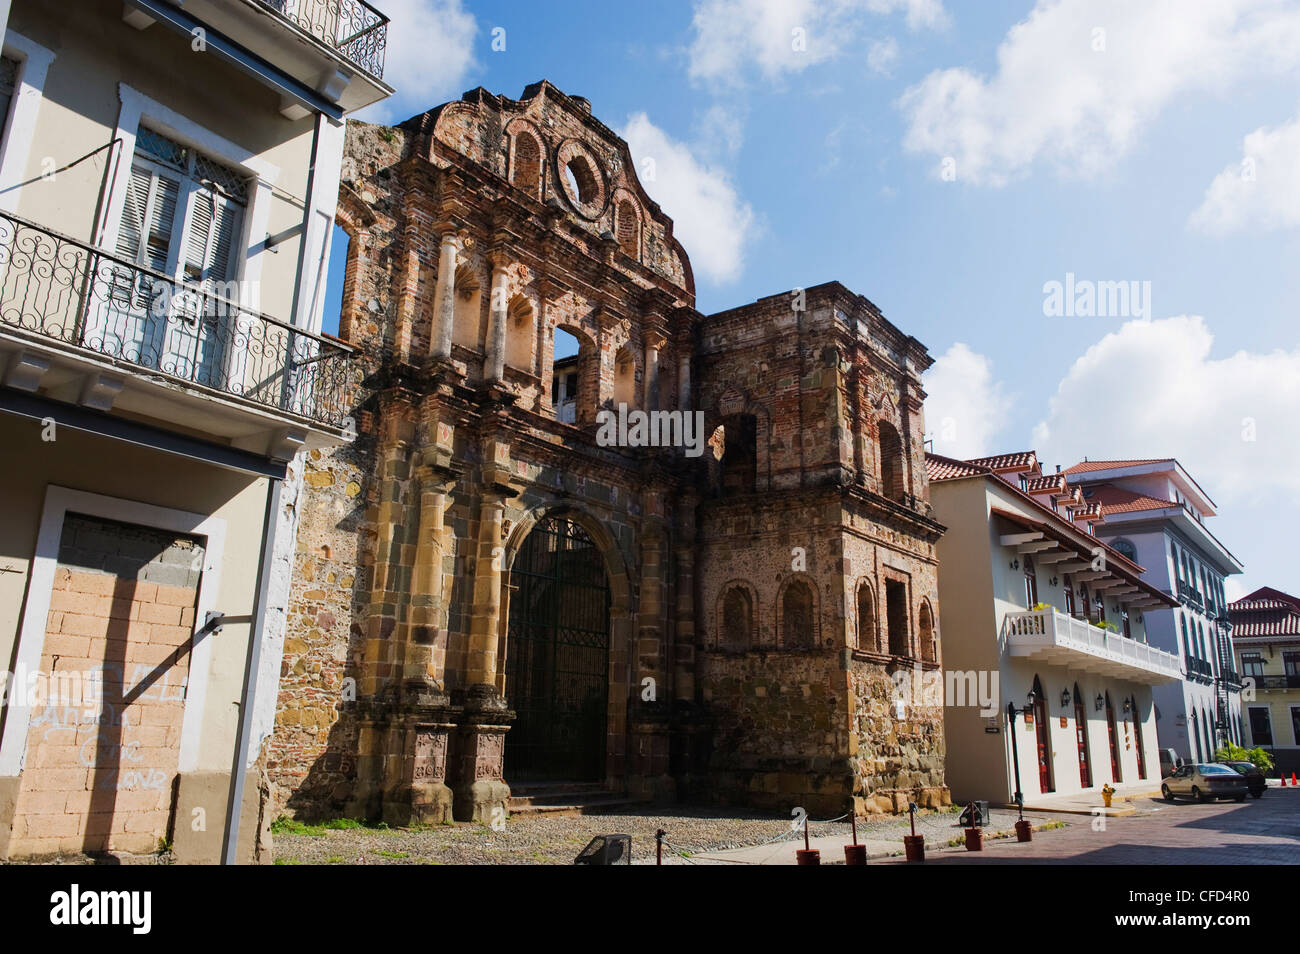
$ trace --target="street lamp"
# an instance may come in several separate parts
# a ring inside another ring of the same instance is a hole
[[[1023,796],[1021,788],[1020,770],[1018,754],[1018,741],[1015,729],[1015,721],[1017,712],[1029,712],[1036,702],[1036,693],[1031,689],[1027,696],[1027,704],[1018,711],[1013,702],[1008,702],[1007,711],[1009,730],[1012,743],[1015,786],[1014,798],[1018,809],[1019,821],[1023,821]]]

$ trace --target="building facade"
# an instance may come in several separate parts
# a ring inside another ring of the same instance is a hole
[[[947,671],[946,692],[947,780],[958,802],[982,798],[1001,804],[1011,803],[1018,789],[1030,805],[1049,795],[1098,791],[1105,785],[1154,790],[1161,779],[1152,688],[1181,678],[1179,658],[1150,644],[1147,627],[1153,612],[1176,602],[1142,580],[1143,568],[1098,539],[1094,531],[1102,515],[1058,474],[1044,475],[1033,451],[967,461],[927,455],[934,514],[947,529],[939,544],[941,622]],[[1007,705],[1018,710],[1009,720]]]
[[[1082,488],[1084,499],[1101,507],[1106,519],[1096,527],[1099,536],[1146,568],[1144,580],[1177,599],[1180,606],[1148,614],[1147,633],[1151,642],[1183,659],[1185,678],[1156,689],[1157,723],[1162,751],[1172,749],[1178,759],[1209,762],[1220,744],[1242,741],[1241,680],[1234,660],[1230,618],[1224,593],[1224,578],[1243,571],[1242,563],[1207,529],[1206,520],[1215,515],[1215,504],[1175,459],[1082,462],[1064,471],[1071,484]]]
[[[352,403],[359,433],[345,448],[309,454],[282,687],[270,765],[279,798],[291,811],[424,821],[499,818],[512,802],[558,786],[579,784],[626,797],[685,797],[820,811],[899,810],[911,799],[943,803],[941,709],[891,705],[892,670],[940,666],[934,548],[942,529],[931,516],[921,449],[924,347],[889,323],[869,301],[835,283],[786,293],[708,317],[697,312],[689,257],[638,176],[625,143],[591,113],[589,102],[540,82],[515,100],[479,89],[395,127],[349,124],[338,220],[351,237],[340,330],[366,368]],[[577,356],[556,356],[560,331],[578,339]]]
[[[162,843],[186,861],[264,858],[268,806],[261,745],[272,726],[302,452],[340,442],[349,429],[343,395],[354,366],[348,345],[320,336],[325,261],[337,199],[345,113],[391,94],[381,77],[386,18],[361,3],[350,21],[313,0],[14,1],[7,10],[0,73],[4,128],[0,151],[0,438],[10,463],[0,477],[6,517],[0,530],[0,653],[7,671],[0,737],[0,859],[83,851],[153,851]],[[238,845],[223,846],[227,806],[240,805]]]
[[[1238,669],[1243,679],[1244,736],[1241,744],[1247,747],[1262,747],[1272,754],[1277,771],[1284,774],[1300,772],[1300,598],[1270,587],[1263,587],[1228,605]]]

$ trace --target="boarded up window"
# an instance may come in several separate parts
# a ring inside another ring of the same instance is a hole
[[[198,590],[205,554],[200,540],[150,528],[72,514],[64,522],[40,668],[48,691],[31,713],[11,851],[15,856],[74,851],[152,851],[169,832],[178,762]]]
[[[748,650],[752,628],[752,604],[750,596],[741,586],[731,587],[724,598],[723,617],[723,648],[733,651],[742,652]]]

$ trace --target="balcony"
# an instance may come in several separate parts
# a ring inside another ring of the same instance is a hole
[[[383,75],[389,19],[363,0],[258,0],[263,4],[336,51],[341,56],[375,77],[382,79]]]
[[[1213,682],[1212,668],[1210,663],[1196,657],[1189,656],[1185,658],[1187,676],[1193,680],[1207,684]]]
[[[389,24],[389,18],[362,0],[132,0],[124,0],[136,13],[127,21],[145,30],[160,19],[187,33],[192,23],[232,42],[241,54],[247,52],[338,108],[345,115],[392,95],[394,89],[383,81]],[[281,109],[290,119],[302,119],[310,111],[303,103],[285,104]]]
[[[1241,689],[1241,677],[1235,670],[1227,669],[1221,669],[1220,674],[1221,681],[1230,689]]]
[[[263,315],[219,294],[221,283],[204,286],[183,282],[17,217],[0,212],[0,356],[6,357],[4,382],[9,386],[106,410],[113,409],[226,440],[234,446],[263,454],[270,433],[287,426],[326,432],[344,427],[345,400],[353,363],[350,348]]]
[[[1265,691],[1280,691],[1296,689],[1300,689],[1300,674],[1288,674],[1286,675],[1267,675],[1255,677],[1256,688]]]
[[[1199,610],[1203,605],[1203,598],[1201,593],[1193,586],[1181,580],[1177,583],[1177,591],[1178,597],[1182,602],[1190,604]]]
[[[1049,610],[1007,613],[1003,626],[1007,649],[1010,655],[1031,658],[1077,670],[1099,673],[1148,684],[1155,684],[1181,679],[1182,671],[1177,657],[1147,644],[1136,641],[1050,609]]]

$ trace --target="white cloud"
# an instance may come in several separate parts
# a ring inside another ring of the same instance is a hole
[[[904,93],[899,102],[909,125],[904,141],[907,150],[955,160],[957,180],[997,186],[1028,172],[1036,161],[1048,162],[1064,174],[1090,176],[1106,170],[1131,149],[1147,127],[1174,98],[1194,93],[1223,94],[1241,81],[1262,75],[1293,72],[1300,63],[1300,5],[1284,0],[1219,0],[1213,3],[1189,3],[1182,0],[1040,0],[1025,20],[1012,27],[997,50],[997,70],[990,78],[963,67],[935,71]]]
[[[875,73],[887,76],[891,75],[899,57],[899,47],[896,40],[892,36],[871,43],[867,57],[867,66]]]
[[[1274,128],[1260,128],[1245,137],[1241,161],[1225,168],[1210,184],[1201,205],[1190,215],[1189,226],[1200,231],[1221,235],[1240,231],[1252,226],[1262,229],[1292,228],[1300,225],[1300,115],[1295,120]]]
[[[988,357],[973,351],[965,343],[957,342],[941,355],[924,375],[923,387],[926,392],[925,415],[928,436],[933,438],[934,453],[961,459],[990,455],[1002,449],[994,446],[994,440],[1007,424],[1013,400],[1004,393],[1003,383],[994,380],[992,361]]]
[[[947,21],[941,0],[697,0],[692,25],[695,36],[689,50],[689,76],[694,80],[736,86],[744,84],[745,68],[753,63],[769,82],[785,74],[794,74],[838,56],[845,48],[858,42],[863,15],[904,12],[909,28],[944,26]]]
[[[1050,402],[1047,418],[1035,428],[1034,440],[1040,459],[1070,464],[1080,459],[1176,457],[1220,504],[1293,500],[1300,489],[1300,441],[1295,441],[1295,422],[1300,419],[1300,350],[1257,353],[1243,351],[1221,358],[1210,357],[1214,337],[1200,316],[1178,316],[1155,321],[1132,321],[1102,338],[1074,362]]]
[[[396,89],[393,97],[361,112],[358,117],[372,122],[400,120],[459,96],[465,89],[467,77],[475,66],[474,43],[478,28],[474,16],[465,10],[460,0],[384,0],[382,10],[391,19],[388,33],[384,79]]]
[[[687,145],[672,139],[643,113],[632,114],[619,134],[628,142],[642,184],[674,221],[674,234],[686,250],[696,274],[718,284],[736,280],[743,270],[745,250],[754,233],[754,213],[750,205],[742,200],[725,170],[702,162]],[[653,176],[649,171],[647,160],[653,160]]]

